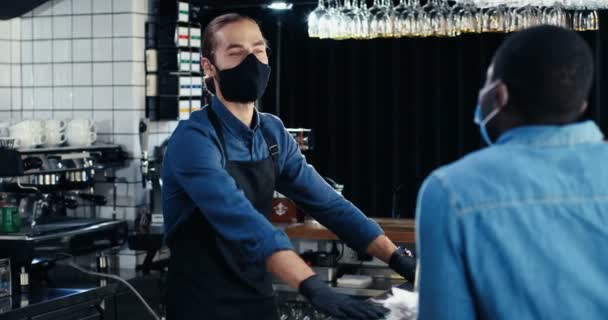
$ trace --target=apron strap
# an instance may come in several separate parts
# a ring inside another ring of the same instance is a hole
[[[225,161],[224,162],[228,161],[228,155],[224,137],[219,120],[219,119],[214,111],[212,110],[211,105],[209,105],[204,109],[207,109],[208,116],[211,123],[214,128],[219,139],[220,140],[221,148],[223,152],[225,157]]]
[[[280,150],[279,146],[274,136],[269,132],[264,127],[262,119],[260,117],[260,130],[261,128],[266,143],[268,147],[268,150],[273,162],[275,170],[275,176],[278,181],[280,175],[279,160]]]
[[[260,128],[262,132],[264,139],[268,147],[268,150],[273,162],[275,170],[275,176],[278,178],[280,174],[279,161],[280,148],[276,140],[273,135],[268,132],[265,128],[260,113],[257,114],[260,116]],[[210,121],[216,132],[220,141],[222,150],[223,150],[225,157],[225,161],[228,161],[228,155],[224,137],[222,129],[220,123],[219,119],[214,111],[212,109],[210,104],[206,108]]]

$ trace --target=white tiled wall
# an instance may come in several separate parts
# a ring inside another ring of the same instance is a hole
[[[138,133],[138,121],[145,116],[144,37],[145,23],[150,17],[148,13],[152,0],[51,0],[20,17],[0,22],[0,122],[8,121],[15,122],[25,119],[47,119],[92,118],[96,121],[100,141],[125,145],[133,158],[130,167],[118,171],[118,176],[127,180],[120,183],[120,196],[117,203],[125,218],[133,219],[135,208],[144,204],[145,198],[141,183],[141,175],[139,171],[141,150]],[[176,126],[176,122],[159,122],[150,124],[150,151],[164,140]],[[111,193],[111,184],[100,184],[99,190]],[[108,212],[107,208],[100,211]]]

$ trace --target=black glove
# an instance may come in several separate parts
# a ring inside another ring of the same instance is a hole
[[[312,306],[324,313],[337,319],[372,320],[379,319],[383,319],[388,312],[384,307],[364,301],[354,299],[346,295],[333,292],[316,274],[301,282],[299,286],[299,292],[308,299]]]
[[[402,276],[409,281],[414,282],[415,280],[416,264],[416,259],[409,250],[399,247],[391,256],[389,262],[389,267],[398,273]]]

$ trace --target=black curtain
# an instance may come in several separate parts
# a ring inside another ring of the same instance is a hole
[[[307,38],[306,16],[315,6],[296,6],[293,10],[279,13],[261,9],[237,9],[259,20],[272,49],[271,66],[277,71],[276,58],[280,55],[280,116],[286,127],[312,128],[316,139],[316,148],[307,155],[308,160],[323,175],[345,184],[345,195],[369,216],[391,217],[393,209],[393,192],[397,191],[397,213],[402,217],[414,217],[417,192],[423,180],[433,169],[456,160],[483,145],[478,130],[472,119],[479,89],[485,78],[485,73],[495,50],[504,38],[504,34],[466,35],[454,38],[347,40],[323,40]],[[603,61],[607,49],[602,40],[608,39],[608,31],[581,33],[595,50],[596,76],[586,117],[594,119],[608,132],[608,113],[602,113],[600,107],[606,95],[602,89],[608,74]],[[276,113],[275,74],[263,99],[262,106],[264,112]],[[600,15],[601,31],[608,27],[605,13]],[[277,48],[279,19],[281,23],[280,48]],[[208,15],[213,16],[224,12],[215,10]]]

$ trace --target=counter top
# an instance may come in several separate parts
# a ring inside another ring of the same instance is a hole
[[[415,243],[415,223],[414,219],[401,219],[379,218],[371,218],[376,221],[385,232],[386,236],[394,242],[399,243]],[[312,224],[298,223],[286,225],[284,230],[288,237],[294,239],[321,240],[338,240],[338,238],[332,231],[317,223]]]
[[[58,264],[48,272],[48,276],[54,286],[50,287],[37,281],[33,282],[30,291],[26,293],[17,293],[10,297],[0,298],[0,320],[47,319],[67,319],[69,315],[77,315],[72,319],[87,319],[93,315],[102,315],[101,318],[111,320],[115,319],[116,299],[117,294],[127,291],[126,287],[111,279],[107,280],[106,285],[100,286],[99,278],[83,274],[63,264]],[[143,278],[133,269],[117,269],[110,272],[132,283]],[[79,264],[88,270],[88,262]],[[90,319],[99,319],[94,317]]]
[[[116,289],[116,285],[110,285],[103,287],[94,287],[78,289],[62,288],[37,288],[28,293],[17,294],[12,297],[0,298],[0,320],[27,319],[32,316],[37,316],[57,312],[57,310],[64,309],[64,312],[71,312],[67,309],[83,311],[94,308],[94,305],[101,303],[102,300],[113,295]]]

